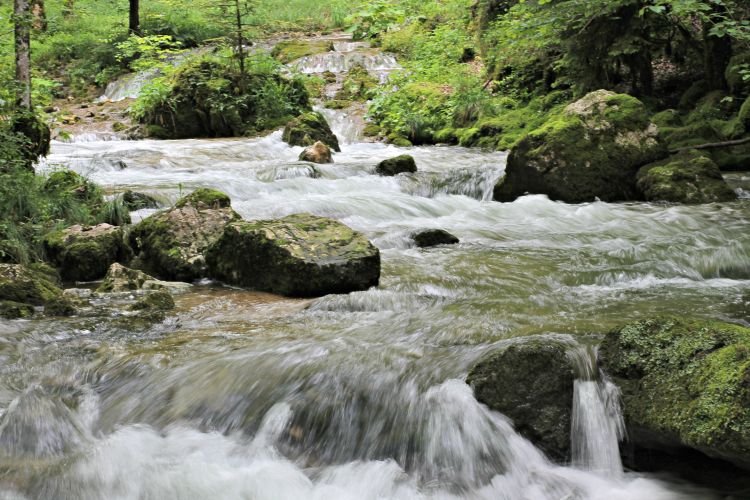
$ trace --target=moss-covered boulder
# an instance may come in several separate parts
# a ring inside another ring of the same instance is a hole
[[[326,164],[333,163],[332,153],[329,147],[318,140],[315,144],[304,149],[299,157],[299,161],[304,161],[321,164]]]
[[[635,200],[639,196],[636,186],[636,173],[641,166],[664,158],[667,154],[666,147],[660,139],[658,129],[650,120],[644,104],[630,96],[601,90],[589,94],[555,114],[542,126],[530,133],[513,146],[509,155],[505,175],[494,188],[494,199],[498,201],[512,201],[525,194],[546,194],[552,199],[572,203],[587,202],[599,199],[603,201]]]
[[[103,193],[97,185],[74,171],[64,169],[51,172],[48,176],[43,186],[44,191],[50,193],[67,194],[86,204],[94,209],[103,204]]]
[[[43,305],[61,295],[62,291],[57,281],[53,275],[43,270],[17,264],[0,264],[0,300],[35,305]]]
[[[44,313],[46,316],[59,317],[66,317],[75,315],[77,311],[73,301],[69,298],[63,295],[56,297],[46,303],[44,307]]]
[[[375,170],[378,175],[387,176],[394,176],[401,173],[415,173],[417,169],[416,163],[413,157],[409,155],[401,155],[396,157],[390,158],[382,161],[377,165]]]
[[[374,90],[378,87],[379,83],[377,79],[369,74],[367,70],[362,65],[356,65],[350,69],[343,81],[341,89],[336,94],[336,100],[346,100],[365,101],[371,98]]]
[[[490,409],[501,412],[512,420],[517,431],[542,449],[552,459],[561,462],[569,461],[571,454],[570,435],[575,373],[573,364],[567,354],[568,347],[565,343],[543,336],[529,337],[492,351],[471,368],[467,381],[473,387],[477,400],[487,405]]]
[[[667,447],[689,447],[713,457],[727,460],[750,470],[750,329],[726,323],[678,318],[662,318],[632,322],[607,334],[600,348],[600,363],[620,388],[629,438],[641,446],[659,449]]]
[[[30,304],[4,300],[0,300],[0,318],[7,319],[19,319],[32,317],[34,313],[34,306]]]
[[[660,201],[695,204],[730,201],[738,197],[725,181],[717,165],[708,157],[695,150],[687,150],[671,156],[666,159],[642,167],[637,174],[637,186],[646,201]]]
[[[423,248],[441,245],[450,245],[459,243],[459,239],[457,237],[446,231],[441,229],[428,229],[414,233],[412,237],[417,247]]]
[[[130,243],[136,254],[139,265],[149,272],[162,278],[188,282],[208,276],[204,255],[208,248],[218,240],[227,224],[240,219],[239,215],[230,208],[228,197],[219,191],[210,196],[210,190],[200,190],[179,200],[172,209],[154,214],[137,224],[130,233]]]
[[[207,253],[206,258],[212,276],[228,283],[289,296],[320,296],[332,293],[344,293],[367,289],[378,284],[380,273],[380,252],[361,234],[334,220],[309,214],[295,214],[281,219],[230,223],[219,240]]]
[[[337,152],[341,152],[338,140],[331,130],[324,116],[318,112],[309,112],[301,115],[289,122],[285,126],[282,137],[284,141],[293,146],[311,146],[319,141],[323,143],[332,149]]]
[[[298,39],[282,41],[276,44],[271,51],[271,55],[283,63],[288,63],[304,57],[316,54],[323,53],[334,50],[333,42],[329,40],[303,40]]]
[[[51,262],[57,267],[64,281],[90,281],[102,278],[111,264],[115,262],[129,260],[132,255],[131,251],[124,240],[124,233],[121,227],[104,224],[93,226],[87,226],[77,225],[47,234],[43,241],[45,251]]]
[[[750,82],[744,78],[743,69],[750,65],[750,52],[745,51],[735,55],[730,60],[725,71],[725,76],[730,93],[735,96],[742,96],[750,94]]]
[[[148,135],[166,139],[201,137],[226,137],[252,135],[281,126],[292,117],[309,110],[309,96],[301,79],[289,79],[279,73],[267,71],[240,73],[234,65],[228,65],[213,59],[200,59],[183,64],[167,81],[169,89],[164,98],[148,101],[138,108],[137,117],[145,126]]]
[[[34,171],[33,164],[37,161],[40,156],[45,156],[49,153],[50,147],[51,131],[44,119],[31,112],[19,112],[14,116],[10,122],[10,129],[20,140],[18,151],[22,157],[18,159],[20,164],[30,171]],[[4,171],[6,167],[5,162],[0,167],[0,172]]]

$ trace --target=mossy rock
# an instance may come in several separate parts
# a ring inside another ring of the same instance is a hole
[[[745,96],[750,94],[750,81],[744,79],[740,70],[744,67],[750,66],[750,52],[743,52],[732,57],[730,60],[725,72],[725,77],[731,94],[735,96]]]
[[[646,201],[660,201],[695,204],[731,201],[737,198],[736,194],[728,185],[724,179],[717,165],[708,157],[695,150],[684,151],[660,161],[642,167],[637,174],[637,185]]]
[[[60,296],[62,292],[58,282],[48,273],[18,264],[0,264],[0,300],[35,305],[42,305]]]
[[[380,273],[380,253],[362,234],[335,220],[308,214],[295,214],[281,219],[249,222],[236,222],[229,224],[218,242],[210,248],[206,255],[211,276],[232,284],[289,296],[320,296],[332,293],[346,293],[358,290],[365,290],[378,284]]]
[[[702,122],[695,122],[685,126],[669,127],[667,126],[660,128],[661,136],[668,145],[670,149],[674,149],[700,145],[724,140],[722,133],[715,125],[716,121],[704,121]]]
[[[192,206],[198,209],[214,209],[229,208],[231,205],[231,200],[229,196],[222,192],[214,189],[204,188],[198,188],[190,194],[179,199],[175,205],[176,208],[182,208],[186,206]]]
[[[327,40],[290,40],[277,43],[272,49],[271,54],[276,59],[285,64],[311,55],[328,52],[334,49],[332,41]]]
[[[652,123],[656,125],[661,128],[666,127],[680,127],[684,125],[682,115],[676,110],[672,109],[668,109],[655,114],[651,118]]]
[[[190,282],[207,276],[204,254],[208,248],[216,242],[223,232],[226,225],[241,218],[228,205],[222,208],[208,208],[206,201],[215,206],[225,203],[228,198],[222,192],[222,196],[204,199],[201,195],[183,197],[174,208],[154,214],[143,220],[132,229],[130,235],[130,243],[144,269],[150,273],[165,279]]]
[[[602,90],[591,93],[552,116],[544,125],[530,133],[513,146],[509,155],[505,175],[494,188],[495,201],[512,201],[525,194],[545,194],[552,199],[572,203],[589,202],[598,199],[605,201],[620,201],[638,199],[639,195],[636,186],[636,173],[641,166],[664,158],[668,151],[660,138],[658,128],[651,123],[645,106],[633,97]]]
[[[575,374],[573,365],[567,353],[569,345],[554,339],[534,335],[492,351],[471,368],[467,381],[474,389],[475,397],[491,409],[502,413],[511,419],[517,431],[543,450],[552,459],[559,462],[569,461],[571,454],[570,433]]]
[[[371,76],[365,68],[359,64],[350,69],[342,83],[342,88],[336,93],[336,99],[341,100],[365,101],[371,98],[375,89],[379,86],[379,82],[376,77]]]
[[[122,195],[122,201],[127,210],[134,211],[145,209],[154,209],[159,208],[160,204],[158,200],[154,197],[145,193],[135,192],[131,190],[127,190]]]
[[[741,107],[738,115],[738,119],[739,123],[744,127],[744,131],[750,131],[750,97],[748,97],[743,103]]]
[[[109,268],[101,284],[97,289],[97,292],[102,293],[122,292],[140,290],[147,281],[155,279],[142,271],[128,268],[118,263],[114,263]]]
[[[34,313],[34,306],[31,304],[5,300],[0,300],[0,318],[9,319],[20,319],[32,317]]]
[[[678,318],[657,318],[630,323],[609,333],[601,345],[600,360],[602,366],[622,391],[622,402],[630,439],[643,446],[657,448],[683,446],[693,448],[713,457],[728,460],[746,469],[750,468],[750,328],[719,322]]]
[[[410,140],[396,133],[392,133],[387,136],[388,142],[396,146],[401,147],[410,147],[414,144]]]
[[[745,144],[728,147],[716,148],[710,151],[711,157],[722,171],[745,171],[750,170],[750,144]]]
[[[380,135],[382,128],[376,124],[372,123],[367,123],[363,130],[363,135],[366,137],[376,137]]]
[[[95,209],[103,204],[103,193],[97,185],[72,170],[56,170],[49,174],[43,186],[44,190],[49,193],[67,194],[90,206],[90,208]]]
[[[107,224],[100,224],[96,226],[85,226],[77,225],[47,234],[43,240],[45,251],[50,260],[57,268],[65,281],[92,281],[102,278],[111,264],[115,262],[129,260],[132,256],[132,252],[124,240],[124,233],[121,227],[114,226]]]
[[[409,155],[402,155],[391,158],[381,161],[376,167],[375,171],[378,175],[385,176],[394,176],[403,173],[415,173],[417,169],[416,163],[413,157]]]
[[[167,311],[175,308],[175,303],[173,297],[168,291],[162,290],[158,290],[151,292],[141,298],[128,309],[134,311]]]
[[[412,237],[417,247],[423,248],[441,245],[450,245],[459,243],[459,239],[457,237],[446,231],[441,229],[428,229],[414,233]]]
[[[720,90],[715,90],[700,98],[693,108],[685,118],[685,123],[689,124],[696,123],[703,123],[710,120],[718,120],[723,121],[729,119],[734,113],[736,109],[733,99],[729,99],[726,93]]]
[[[316,142],[320,141],[332,149],[337,152],[341,151],[337,137],[333,133],[325,118],[321,113],[315,112],[309,112],[301,115],[291,121],[285,126],[282,137],[284,141],[293,146],[311,146]]]
[[[60,296],[54,298],[46,303],[44,307],[44,313],[46,316],[59,317],[66,317],[75,315],[77,311],[75,306],[69,297]]]
[[[10,121],[10,130],[24,138],[23,142],[19,149],[21,164],[29,171],[34,172],[34,164],[40,156],[46,156],[50,150],[51,131],[45,120],[32,112],[21,111],[15,114]],[[5,171],[5,164],[0,165],[0,172]]]
[[[349,108],[352,104],[352,100],[342,99],[332,99],[334,100],[329,100],[324,103],[324,108],[338,110]]]

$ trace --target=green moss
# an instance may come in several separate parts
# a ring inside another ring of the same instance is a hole
[[[750,329],[725,323],[673,318],[663,318],[632,323],[608,334],[601,348],[602,361],[606,370],[623,388],[623,400],[628,423],[715,455],[746,460],[750,453]]]
[[[30,304],[4,300],[0,300],[0,318],[12,319],[30,318],[34,313],[34,307]]]
[[[49,193],[66,193],[86,204],[92,209],[98,208],[103,202],[103,194],[101,190],[97,185],[73,171],[69,170],[55,170],[49,174],[44,184],[43,189]]]
[[[748,97],[743,103],[741,107],[738,115],[738,119],[739,123],[743,126],[745,131],[750,131],[750,97]]]
[[[44,315],[49,316],[66,317],[76,314],[76,309],[71,300],[63,296],[58,296],[47,302],[44,307]]]
[[[324,106],[328,109],[337,109],[335,110],[345,109],[351,106],[352,102],[350,100],[342,99],[335,99],[333,100],[329,100],[324,103]]]
[[[121,228],[103,224],[95,227],[81,226],[75,226],[62,230],[49,233],[43,239],[44,248],[51,262],[56,266],[65,281],[90,281],[102,278],[111,264],[118,261],[127,260],[132,256],[131,250],[124,241],[124,234]]]
[[[210,209],[226,208],[230,207],[231,203],[230,197],[224,193],[215,189],[203,188],[199,188],[189,194],[179,199],[175,205],[176,208],[181,208],[188,205],[198,208],[212,208]]]
[[[721,132],[717,130],[712,123],[706,122],[699,122],[680,127],[664,127],[660,128],[661,135],[667,143],[671,149],[693,146],[722,140]]]
[[[401,155],[396,157],[390,158],[382,161],[377,165],[375,170],[377,174],[385,176],[393,176],[402,173],[413,173],[417,171],[417,167],[414,158],[409,155]]]
[[[744,96],[750,93],[750,81],[745,80],[741,72],[741,68],[750,66],[750,52],[743,52],[738,54],[737,54],[731,58],[725,72],[725,77],[731,94],[735,96]]]
[[[647,201],[663,201],[694,204],[729,201],[736,199],[736,195],[724,180],[718,167],[710,158],[694,150],[688,150],[672,156],[664,160],[644,166],[639,171],[637,175],[637,185]]]
[[[0,264],[0,300],[38,305],[42,305],[60,296],[62,291],[55,280],[47,273],[16,264]]]
[[[350,69],[342,83],[342,88],[336,93],[336,99],[343,100],[365,101],[373,97],[373,91],[377,88],[379,83],[377,79],[369,74],[365,68],[361,66],[355,66]]]
[[[289,40],[277,43],[271,51],[271,55],[281,62],[285,64],[304,57],[333,50],[333,42],[325,40]]]
[[[381,128],[376,124],[372,123],[367,123],[364,128],[363,131],[363,135],[367,137],[375,137],[381,134]]]
[[[683,126],[683,121],[682,117],[678,111],[672,109],[668,109],[655,114],[651,117],[651,121],[655,124],[661,128],[664,127],[679,127]]]
[[[171,294],[164,290],[158,290],[149,293],[140,299],[134,304],[130,306],[130,310],[137,311],[167,311],[175,308],[175,303]]]
[[[709,93],[701,98],[690,112],[685,119],[686,124],[700,123],[711,120],[728,120],[735,110],[733,100],[727,98],[727,94],[723,91],[717,90]]]
[[[459,145],[468,147],[469,146],[476,145],[478,140],[481,136],[480,129],[476,128],[465,128],[461,129],[456,129],[456,137],[457,135]]]
[[[399,147],[410,147],[413,145],[411,141],[400,135],[392,133],[387,136],[388,141],[392,144]]]

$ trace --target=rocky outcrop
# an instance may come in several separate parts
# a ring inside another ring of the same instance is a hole
[[[330,148],[320,141],[316,141],[313,145],[308,147],[303,150],[299,157],[299,161],[306,161],[321,164],[326,164],[333,163],[332,154]]]
[[[131,230],[130,237],[131,245],[137,255],[137,263],[147,271],[163,278],[188,282],[208,276],[204,255],[207,249],[217,241],[229,223],[240,219],[239,215],[231,209],[229,197],[223,193],[214,190],[200,189],[179,200],[172,209],[154,214],[142,221]]]
[[[636,444],[646,448],[658,449],[691,448],[711,457],[723,459],[750,470],[750,329],[726,323],[678,318],[660,318],[634,322],[610,332],[600,347],[600,364],[622,391],[622,401],[629,438]]]
[[[473,366],[466,381],[473,387],[477,400],[487,405],[490,409],[501,412],[512,420],[517,431],[545,451],[550,458],[560,462],[569,461],[571,453],[570,430],[575,377],[573,363],[567,354],[568,346],[564,343],[548,337],[534,336],[517,341],[493,351]]]
[[[420,231],[412,235],[412,237],[417,247],[423,248],[441,245],[450,245],[459,243],[459,239],[446,231],[441,229],[429,229]]]
[[[110,267],[100,286],[98,287],[97,292],[103,293],[132,291],[141,289],[146,281],[155,279],[141,271],[128,268],[118,263],[114,263]]]
[[[122,201],[124,205],[128,210],[133,211],[145,209],[154,209],[159,208],[159,202],[153,196],[143,193],[135,192],[131,190],[127,190],[122,195]]]
[[[171,310],[175,308],[175,303],[171,294],[165,290],[159,290],[149,293],[141,298],[128,309],[135,311],[144,311],[151,312]]]
[[[731,201],[738,197],[724,179],[717,165],[708,157],[695,150],[688,150],[672,156],[664,160],[646,165],[640,169],[637,175],[637,186],[646,201],[661,201],[692,204]]]
[[[592,93],[573,103],[547,121],[544,125],[530,133],[512,147],[508,160],[505,175],[494,188],[494,200],[503,202],[512,201],[525,194],[546,194],[552,199],[572,203],[587,202],[599,199],[603,201],[639,200],[636,182],[638,168],[667,156],[666,147],[660,139],[658,128],[650,122],[645,106],[640,101],[630,96],[601,90]]]
[[[413,173],[417,171],[416,163],[413,157],[409,155],[401,155],[396,157],[391,158],[381,161],[376,167],[376,174],[384,176],[394,176],[401,173]]]
[[[307,214],[296,214],[281,219],[246,222],[236,222],[229,224],[220,239],[209,251],[206,256],[211,275],[228,283],[289,296],[320,296],[332,293],[346,293],[378,285],[380,270],[380,252],[361,234],[334,220]]]
[[[93,226],[85,226],[77,225],[47,234],[43,241],[46,254],[50,260],[58,269],[64,281],[90,281],[102,278],[111,264],[118,261],[127,261],[131,256],[131,251],[124,240],[124,233],[121,227],[104,224]]]
[[[319,141],[326,145],[330,148],[337,152],[341,151],[338,140],[331,130],[323,115],[317,112],[310,112],[301,115],[286,124],[283,132],[282,139],[290,145],[295,146],[311,146]]]

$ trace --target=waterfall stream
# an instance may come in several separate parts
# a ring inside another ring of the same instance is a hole
[[[495,499],[586,500],[719,498],[715,493],[687,484],[623,470],[617,449],[624,432],[616,388],[596,371],[595,351],[583,347],[618,323],[658,314],[695,314],[747,321],[750,274],[750,201],[698,206],[591,203],[571,206],[533,195],[505,204],[491,202],[492,188],[504,172],[505,153],[441,146],[404,148],[361,141],[345,112],[326,112],[343,145],[333,164],[313,166],[296,160],[302,148],[283,144],[279,131],[262,138],[242,139],[55,142],[42,170],[69,166],[115,193],[128,189],[156,194],[172,201],[197,186],[218,188],[231,195],[233,208],[247,219],[273,218],[303,211],[333,217],[362,232],[382,250],[381,286],[364,292],[299,300],[202,283],[177,298],[177,312],[160,323],[133,331],[119,327],[117,306],[102,298],[96,306],[112,312],[108,315],[0,322],[0,499],[123,499]],[[478,403],[464,378],[475,360],[515,337],[539,333],[568,334],[578,371],[573,404],[573,464],[557,466],[514,430],[512,421]],[[416,249],[410,234],[424,228],[443,228],[461,238],[457,246]],[[373,175],[377,162],[404,152],[414,156],[419,172],[390,178]],[[303,62],[316,69],[344,69],[339,55]],[[362,46],[345,44],[340,52],[355,52]],[[135,220],[152,212],[135,212]]]

